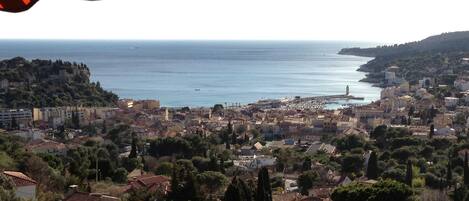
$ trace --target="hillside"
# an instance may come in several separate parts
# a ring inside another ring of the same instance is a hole
[[[380,46],[373,48],[344,48],[338,54],[360,56],[375,57],[374,59],[365,64],[360,67],[360,71],[368,72],[367,78],[362,81],[376,83],[379,87],[384,78],[384,71],[387,67],[395,65],[400,67],[398,75],[413,83],[424,77],[432,77],[436,74],[440,75],[438,78],[441,84],[446,84],[452,80],[447,77],[455,77],[454,75],[464,73],[469,70],[469,66],[462,63],[462,58],[469,57],[469,31],[457,32],[445,33],[429,37],[420,41],[394,45],[390,46]]]
[[[90,106],[115,106],[119,97],[111,92],[103,90],[98,82],[94,83],[89,81],[90,73],[86,65],[62,61],[60,60],[55,61],[47,60],[35,60],[29,61],[20,57],[7,60],[0,61],[0,108],[19,108],[42,107],[69,106],[77,105]]]
[[[401,44],[379,46],[374,48],[361,48],[357,47],[351,48],[345,48],[340,51],[339,54],[349,55],[364,56],[374,57],[381,56],[393,56],[405,54],[415,54],[425,52],[446,52],[465,51],[469,51],[469,31],[465,31],[461,32],[456,32],[444,33],[439,35],[431,36],[427,38],[420,41]]]

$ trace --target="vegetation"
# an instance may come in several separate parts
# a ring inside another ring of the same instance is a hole
[[[396,181],[390,180],[383,180],[373,185],[368,185],[357,183],[352,184],[338,187],[332,194],[331,197],[333,201],[390,201],[399,200],[403,201],[410,200],[412,195],[412,191],[410,187],[406,185]]]
[[[455,76],[451,76],[462,72],[468,67],[461,63],[461,59],[469,52],[469,32],[453,32],[429,37],[424,40],[397,45],[385,46],[380,46],[373,48],[347,48],[340,50],[340,54],[374,57],[376,57],[360,68],[361,71],[369,72],[365,81],[377,83],[383,81],[384,75],[382,72],[387,68],[394,65],[400,67],[398,75],[413,83],[424,77],[434,77],[435,74],[447,76],[438,76],[436,81],[441,84],[447,84],[453,81]],[[445,73],[450,67],[451,73]]]
[[[8,81],[9,88],[4,90],[0,94],[0,107],[5,108],[20,108],[43,107],[68,106],[78,105],[89,106],[115,106],[118,100],[118,96],[110,92],[106,91],[101,87],[99,82],[95,83],[89,81],[90,73],[88,67],[84,64],[66,62],[59,60],[55,61],[47,60],[36,60],[28,61],[23,58],[18,57],[10,60],[6,60],[0,61],[0,76],[2,80]]]

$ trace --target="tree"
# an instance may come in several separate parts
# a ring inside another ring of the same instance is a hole
[[[75,111],[72,112],[72,125],[74,129],[79,129],[80,127],[80,116],[78,110],[78,108],[75,108]]]
[[[298,177],[298,182],[297,180],[298,186],[302,195],[309,195],[308,190],[312,188],[315,182],[318,181],[319,177],[319,174],[315,171],[310,171],[312,170],[304,172]]]
[[[412,180],[413,176],[412,172],[413,174],[412,169],[412,163],[409,159],[407,162],[406,172],[405,183],[410,186],[412,186]]]
[[[235,176],[225,192],[223,199],[223,201],[252,201],[252,193],[250,189],[246,184],[245,182],[240,179],[236,177]]]
[[[361,137],[356,135],[348,135],[348,136],[341,138],[337,140],[337,147],[338,149],[343,151],[346,150],[351,150],[355,148],[360,148],[364,146],[365,145],[365,141],[364,138]]]
[[[232,149],[231,148],[230,141],[233,141],[231,140],[230,139],[230,134],[233,134],[233,130],[232,126],[231,121],[229,121],[227,127],[227,128],[224,132],[223,139],[224,137],[225,144],[225,148],[228,150]]]
[[[220,190],[224,189],[227,184],[228,184],[228,180],[225,175],[224,175],[219,172],[210,171],[206,171],[202,173],[197,175],[197,180],[200,185],[202,190],[210,197],[215,194],[217,194]]]
[[[451,160],[449,160],[447,165],[446,180],[446,181],[449,187],[450,186],[451,188],[453,178],[452,175],[452,173]]]
[[[127,177],[128,173],[126,169],[121,167],[119,168],[117,168],[112,176],[112,180],[115,182],[120,183],[125,183],[127,181]]]
[[[172,163],[166,162],[162,162],[154,171],[155,174],[158,175],[164,175],[171,176],[172,172],[173,172],[173,168],[174,168]]]
[[[377,179],[378,177],[378,164],[377,155],[375,151],[371,152],[368,162],[368,165],[366,171],[366,177],[369,179]]]
[[[464,185],[468,186],[469,184],[469,174],[468,159],[468,155],[466,151],[465,154],[465,155],[463,167],[464,181]]]
[[[306,171],[311,170],[312,162],[311,163],[311,158],[308,157],[307,156],[303,162],[302,167],[302,171]]]
[[[22,201],[22,199],[21,199],[16,196],[14,191],[12,190],[8,190],[0,186],[0,200],[3,201]]]
[[[168,196],[168,200],[173,201],[185,201],[189,200],[194,201],[198,201],[202,200],[199,193],[199,189],[198,184],[193,174],[193,170],[189,169],[182,165],[178,164],[174,166],[173,171],[171,182],[171,191]]]
[[[11,127],[10,125],[11,129],[16,130],[20,129],[19,128],[19,125],[15,117],[12,117],[11,120]]]
[[[271,187],[269,174],[267,168],[263,167],[259,172],[258,175],[258,181],[256,197],[255,201],[272,201],[272,191]]]
[[[334,190],[330,197],[334,201],[393,201],[397,200],[404,201],[410,200],[412,195],[412,191],[410,187],[406,185],[396,181],[392,180],[383,180],[371,186],[366,185],[358,183],[353,183],[349,185],[340,186]]]
[[[137,138],[135,133],[132,133],[132,140],[131,147],[131,151],[129,155],[129,158],[136,158],[137,156]]]
[[[352,173],[357,172],[361,170],[363,166],[363,158],[361,154],[347,154],[342,158],[341,165],[341,171],[344,173]]]
[[[102,134],[106,134],[107,133],[107,129],[106,122],[104,119],[101,132]]]
[[[434,129],[435,131],[434,124],[431,124],[429,134],[428,138],[429,136],[429,139],[432,139],[434,135]]]

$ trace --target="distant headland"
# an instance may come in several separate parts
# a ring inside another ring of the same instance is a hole
[[[432,77],[436,74],[443,75],[438,78],[441,83],[451,82],[452,77],[463,71],[467,66],[465,58],[469,57],[469,31],[453,32],[432,36],[420,41],[391,45],[379,46],[372,48],[361,48],[357,47],[349,48],[344,48],[338,52],[342,55],[350,55],[366,57],[374,57],[374,59],[363,65],[359,69],[359,71],[368,72],[367,77],[361,81],[373,83],[377,86],[384,86],[385,76],[385,72],[388,67],[397,66],[400,68],[398,75],[412,83],[416,83],[419,80],[425,77]]]

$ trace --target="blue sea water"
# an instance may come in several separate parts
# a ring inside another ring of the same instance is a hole
[[[342,47],[373,46],[373,44],[365,43],[305,41],[96,41],[24,40],[0,40],[0,60],[20,56],[30,59],[59,59],[86,63],[91,71],[93,81],[99,81],[103,87],[116,93],[121,98],[148,99],[160,99],[163,106],[212,106],[217,103],[251,103],[260,99],[299,96],[333,95],[345,93],[345,85],[350,85],[351,95],[366,97],[362,104],[378,99],[380,89],[359,81],[366,75],[355,70],[372,58],[338,55],[337,53]]]

